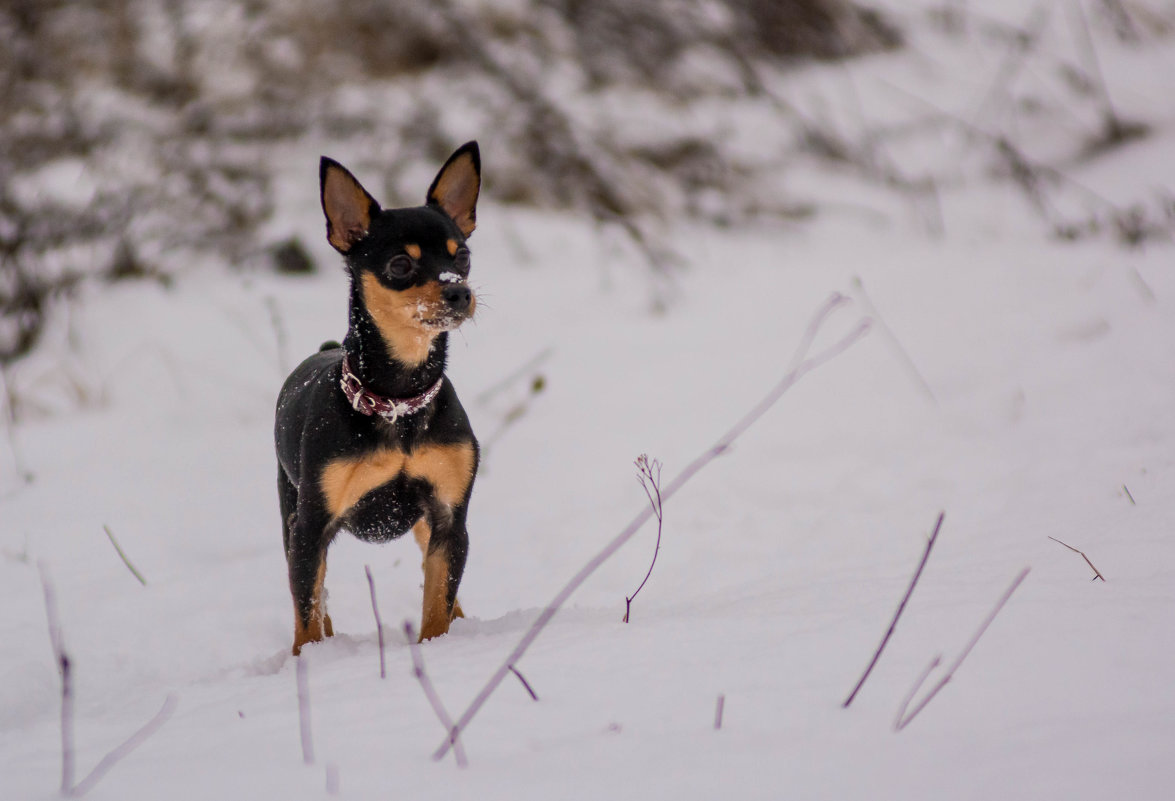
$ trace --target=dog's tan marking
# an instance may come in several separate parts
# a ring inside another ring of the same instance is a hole
[[[409,475],[425,479],[432,485],[436,497],[445,505],[451,507],[462,502],[473,478],[474,466],[474,450],[470,442],[448,445],[425,445],[412,452],[408,457],[405,468]]]
[[[371,315],[385,342],[395,358],[407,366],[416,367],[423,363],[428,356],[434,339],[438,331],[426,327],[423,322],[443,314],[445,305],[440,294],[441,285],[434,283],[399,291],[386,288],[372,273],[364,273],[362,280],[364,304]]]
[[[447,239],[446,246],[447,250],[450,256],[455,256],[459,246],[458,242],[454,239]]]
[[[413,529],[413,534],[422,555],[422,571],[424,571],[427,578],[427,564],[428,548],[431,537],[431,529],[426,519],[422,518],[415,525]],[[460,605],[459,599],[455,599],[451,617],[453,619],[465,617]]]
[[[403,470],[406,458],[404,453],[398,449],[382,448],[355,459],[337,459],[327,464],[320,478],[320,487],[326,500],[327,508],[336,519],[356,504],[364,494],[393,479]]]
[[[406,244],[404,247],[406,253],[412,258],[416,260],[420,259],[422,254],[421,247],[417,244]]]
[[[425,479],[430,484],[437,499],[446,506],[451,507],[463,501],[473,476],[474,464],[474,450],[470,442],[450,445],[425,445],[408,454],[393,448],[380,448],[357,458],[341,458],[328,463],[321,473],[319,484],[331,515],[336,518],[342,516],[368,492],[392,480],[403,471],[411,477]],[[423,536],[417,531],[417,542]]]
[[[334,635],[333,626],[329,616],[326,612],[323,600],[323,594],[326,566],[325,553],[320,562],[312,595],[311,615],[304,623],[295,603],[295,632],[292,653],[296,656],[300,654],[302,646],[310,642],[317,642]]]
[[[447,549],[439,548],[427,554],[424,561],[424,586],[420,642],[446,633],[453,618],[453,609],[449,608],[447,599],[449,580],[449,562]]]

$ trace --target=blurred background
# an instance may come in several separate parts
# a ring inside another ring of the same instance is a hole
[[[1175,9],[1160,0],[1089,0],[1079,3],[998,4],[1002,17],[966,0],[864,6],[844,0],[359,0],[343,3],[290,0],[7,0],[0,7],[0,367],[34,350],[57,299],[89,280],[169,279],[210,262],[295,273],[317,268],[305,237],[283,214],[283,204],[316,200],[311,188],[318,153],[331,153],[362,176],[380,175],[383,184],[369,187],[385,204],[416,204],[434,169],[461,142],[477,137],[490,155],[483,196],[502,203],[575,212],[628,244],[649,268],[653,306],[662,304],[681,261],[665,232],[680,221],[725,226],[750,222],[797,223],[853,205],[863,217],[901,217],[922,235],[942,234],[941,193],[975,177],[1003,182],[1032,213],[1043,235],[1072,239],[1106,235],[1130,246],[1171,233],[1174,203],[1166,192],[1109,198],[1071,180],[1066,169],[1151,132],[1151,121],[1122,111],[1102,71],[1098,49],[1138,50],[1172,35]],[[901,50],[918,80],[879,99],[856,95],[863,57]],[[968,85],[969,110],[957,110],[961,74],[939,54],[952,50],[980,52],[991,71]]]

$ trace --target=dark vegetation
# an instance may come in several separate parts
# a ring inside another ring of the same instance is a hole
[[[860,57],[906,45],[896,21],[848,0],[432,0],[364,0],[328,4],[310,0],[92,0],[8,0],[0,12],[0,370],[34,349],[56,300],[85,280],[151,279],[166,283],[180,273],[210,262],[304,274],[315,268],[303,231],[276,229],[280,177],[315,173],[307,163],[329,148],[362,173],[384,177],[374,192],[391,204],[415,203],[420,169],[443,158],[458,144],[476,136],[495,158],[483,190],[500,202],[571,211],[612,232],[647,263],[654,288],[664,287],[679,259],[663,233],[674,219],[722,225],[757,219],[803,219],[821,208],[782,189],[779,176],[804,160],[882,187],[924,216],[929,234],[943,233],[937,193],[947,179],[898,154],[948,130],[991,177],[1029,198],[1050,235],[1069,240],[1109,236],[1129,247],[1170,238],[1175,225],[1175,201],[1157,194],[1125,209],[1103,200],[1067,177],[1074,159],[1090,159],[1149,133],[1146,123],[1119,114],[1098,65],[1097,40],[1138,46],[1171,32],[1171,16],[1148,3],[1084,0],[1080,15],[1035,6],[1020,27],[991,22],[976,4],[946,0],[918,25],[1007,54],[983,107],[967,122],[928,106],[923,117],[900,127],[841,128],[787,95],[795,65]],[[1013,83],[1027,69],[1057,76],[1062,103],[1089,110],[1100,119],[1098,131],[1064,160],[1044,163],[1027,155],[1008,131],[1019,108]],[[755,153],[732,142],[749,126],[738,113],[749,106],[768,109],[778,128]],[[1078,33],[1079,55],[1061,59],[1040,44],[1041,32],[1066,23]]]

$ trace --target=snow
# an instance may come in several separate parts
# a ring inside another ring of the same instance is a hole
[[[445,735],[414,677],[400,622],[420,616],[419,553],[411,539],[377,547],[343,536],[331,547],[327,583],[336,638],[305,649],[316,762],[302,764],[288,593],[274,486],[272,414],[276,392],[291,366],[345,330],[347,291],[341,268],[293,279],[214,268],[184,273],[170,290],[151,283],[85,286],[35,356],[7,370],[8,388],[27,401],[0,465],[0,796],[26,800],[56,796],[60,772],[59,685],[48,639],[38,565],[51,577],[75,678],[78,778],[177,694],[175,715],[94,787],[92,799],[323,798],[335,772],[341,797],[632,798],[1165,798],[1175,777],[1175,648],[1170,634],[1175,615],[1174,464],[1175,281],[1168,244],[1128,250],[1106,238],[1053,241],[1009,186],[970,175],[942,189],[943,235],[934,237],[893,197],[798,163],[788,193],[842,200],[875,216],[830,212],[798,226],[671,227],[687,266],[664,313],[649,312],[650,283],[640,258],[574,218],[483,203],[472,240],[479,314],[450,337],[450,374],[482,439],[492,433],[470,509],[471,552],[459,598],[468,616],[421,650],[447,712],[457,717],[550,599],[646,502],[631,462],[643,452],[663,461],[666,483],[780,380],[811,316],[833,290],[856,299],[830,320],[815,346],[828,347],[874,308],[884,325],[797,384],[746,436],[668,502],[658,563],[623,624],[624,602],[647,571],[656,532],[650,525],[586,582],[517,665],[540,697],[536,704],[511,675],[463,734],[469,768],[429,759]],[[1123,101],[1137,117],[1151,96],[1157,133],[1072,172],[1122,203],[1164,182],[1173,155],[1163,74],[1132,54],[1104,53],[1109,77],[1136,81]],[[891,730],[897,710],[932,657],[954,660],[1019,570],[1032,570],[948,685],[902,733]],[[893,616],[940,509],[944,529],[890,643],[852,707],[841,707]],[[319,233],[313,180],[292,182],[276,228]],[[388,678],[382,681],[364,564],[372,567],[386,630]],[[919,71],[924,47],[874,60],[885,80]],[[148,585],[130,576],[101,529],[107,524]],[[488,402],[476,398],[528,362],[534,365]],[[836,82],[844,66],[806,70],[807,80]],[[1048,536],[1083,550],[1107,579],[1094,582],[1086,562]],[[337,264],[325,240],[313,242],[320,264]],[[712,728],[717,697],[725,695],[723,727]],[[938,72],[922,88],[947,84]]]

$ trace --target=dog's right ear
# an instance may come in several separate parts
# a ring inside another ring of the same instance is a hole
[[[326,218],[328,241],[343,254],[348,253],[355,244],[367,234],[373,215],[379,211],[379,205],[346,168],[330,158],[323,156],[320,162],[320,186],[322,207]]]

